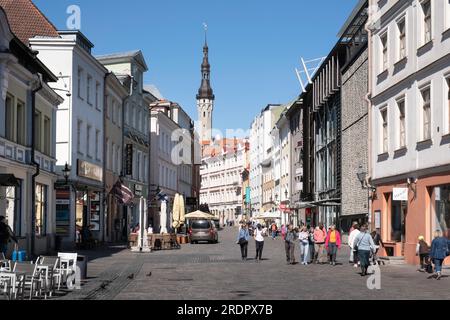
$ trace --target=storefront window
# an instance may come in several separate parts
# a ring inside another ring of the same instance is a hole
[[[22,209],[21,204],[21,184],[17,187],[7,187],[3,188],[2,197],[6,202],[6,208],[5,213],[6,222],[12,229],[17,236],[21,236],[21,213]]]
[[[81,232],[83,225],[83,218],[84,214],[87,210],[88,200],[87,196],[87,192],[82,191],[78,191],[77,193],[76,202],[76,239],[77,243],[81,243]]]
[[[90,204],[91,209],[90,212],[90,222],[91,230],[94,231],[100,231],[100,193],[98,192],[92,192],[90,198],[91,199]]]
[[[36,236],[42,236],[46,235],[46,229],[47,207],[48,207],[47,200],[47,186],[40,184],[36,184],[36,199],[35,203],[36,209]]]
[[[404,237],[405,233],[405,218],[407,205],[402,201],[392,201],[391,222],[391,241],[401,242]]]
[[[450,184],[445,186],[435,187],[435,221],[434,225],[436,230],[440,230],[443,234],[445,236],[450,239]]]

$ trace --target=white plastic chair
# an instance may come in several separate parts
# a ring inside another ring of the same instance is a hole
[[[59,291],[61,280],[61,274],[60,259],[59,257],[47,256],[40,256],[37,262],[40,265],[47,266],[48,268],[48,280],[50,280],[50,284],[47,289],[50,296],[50,298],[53,294],[55,287],[55,280],[58,285],[58,289]]]
[[[78,256],[77,253],[58,253],[58,256],[60,260],[58,271],[60,275],[60,277],[64,277],[64,282],[67,282],[67,278],[68,276],[76,273],[77,265],[77,260]],[[58,285],[58,289],[59,291],[60,287],[61,280],[60,278]]]
[[[21,262],[15,262],[13,269],[13,273],[24,273],[24,278],[20,281],[18,291],[16,291],[16,296],[20,292],[23,299],[25,289],[30,289],[30,300],[32,299],[34,291],[36,292],[36,296],[41,293],[41,281],[38,269],[37,268],[38,264],[33,264]]]

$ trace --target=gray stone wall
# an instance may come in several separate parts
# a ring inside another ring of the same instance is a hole
[[[360,214],[366,214],[368,211],[368,197],[367,190],[362,189],[361,185],[357,177],[357,173],[361,164],[363,167],[364,171],[368,172],[368,104],[365,98],[368,91],[368,55],[366,49],[349,68],[345,72],[342,79],[343,83],[342,88],[342,184],[342,204],[341,215],[346,216]]]

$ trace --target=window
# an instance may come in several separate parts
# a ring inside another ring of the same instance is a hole
[[[80,99],[84,99],[82,97],[82,86],[83,82],[82,81],[83,73],[83,69],[80,67],[78,67],[77,81],[78,87],[78,96]]]
[[[92,81],[92,77],[89,75],[87,77],[87,100],[88,104],[92,105],[91,96]]]
[[[129,105],[130,104],[126,103],[124,109],[125,107],[124,114],[124,123],[127,124],[129,123],[129,119],[128,121],[129,116],[128,115],[129,111],[130,107],[129,109]]]
[[[36,210],[36,236],[42,236],[46,235],[46,229],[47,207],[47,186],[40,184],[36,184],[36,200],[35,204]]]
[[[405,113],[405,99],[403,98],[397,102],[399,113],[399,147],[401,148],[406,146],[406,132]]]
[[[432,210],[435,211],[433,227],[433,232],[436,230],[440,230],[443,234],[444,237],[450,238],[450,185],[445,185],[434,188],[435,200],[435,206],[431,205]]]
[[[399,34],[399,60],[400,60],[406,57],[406,31],[405,18],[403,18],[397,23]]]
[[[15,141],[14,132],[14,99],[11,95],[7,95],[5,103],[6,110],[5,119],[5,134],[6,139],[10,140],[11,141]]]
[[[117,122],[119,129],[122,125],[122,107],[120,103],[118,105],[118,117]]]
[[[41,152],[43,151],[41,137],[41,131],[42,133],[41,124],[41,116],[42,118],[41,112],[37,111],[35,112],[34,121],[34,132],[35,146],[36,150],[37,150]]]
[[[98,130],[96,130],[95,141],[95,155],[97,160],[100,161],[100,148],[101,150],[100,143],[100,131]]]
[[[97,109],[100,109],[99,93],[100,91],[100,83],[98,82],[96,82],[95,95],[95,105]]]
[[[81,133],[83,122],[80,120],[78,120],[77,127],[77,149],[78,153],[82,154],[81,147]]]
[[[117,163],[116,165],[116,156],[115,154],[116,150],[116,146],[114,142],[113,141],[112,146],[110,151],[111,161],[112,159],[111,167],[111,171],[115,171],[116,167]]]
[[[383,153],[387,153],[388,151],[388,116],[387,107],[385,107],[385,108],[381,110],[382,130],[382,151]]]
[[[381,42],[382,56],[382,72],[388,69],[388,39],[387,32],[385,32],[380,38]]]
[[[89,125],[87,125],[86,140],[86,155],[89,157],[91,157],[90,148],[91,150],[90,145],[91,131],[92,127]]]
[[[119,146],[117,146],[116,161],[116,173],[119,174],[120,174],[121,170],[121,156],[120,158],[121,152],[121,147]]]
[[[106,95],[105,98],[105,110],[106,118],[109,119],[110,117],[110,107],[111,109],[110,103],[110,99],[109,95]]]
[[[421,5],[423,13],[423,29],[424,43],[427,43],[432,40],[432,26],[431,5],[431,1],[429,0],[424,0],[426,1],[422,1]]]
[[[421,90],[422,101],[423,107],[422,121],[423,127],[422,125],[423,135],[422,137],[424,141],[425,140],[431,139],[431,113],[430,92],[430,87]]]
[[[3,194],[3,190],[0,191],[1,197],[6,199],[6,209],[5,214],[6,222],[13,230],[16,236],[21,236],[21,226],[22,206],[21,197],[22,189],[21,187],[22,183],[19,179],[19,187],[8,187],[4,188],[5,194]]]
[[[109,170],[111,170],[111,163],[109,154],[110,152],[110,143],[109,138],[106,138],[106,148],[105,152],[106,160],[106,168]]]
[[[139,151],[137,156],[136,173],[136,180],[141,180],[141,154]]]
[[[446,79],[447,88],[445,89],[447,90],[446,95],[446,99],[443,99],[446,101],[447,107],[447,133],[450,133],[450,77],[449,75]]]
[[[45,116],[44,119],[44,149],[43,151],[45,155],[51,156],[51,123],[50,118],[49,118]]]
[[[110,110],[111,108],[111,115],[112,121],[115,125],[116,121],[116,109],[115,111],[116,106],[116,102],[113,98],[111,104]]]
[[[26,143],[26,137],[25,118],[26,118],[25,113],[25,103],[19,100],[17,102],[17,127],[16,125],[17,133],[17,143],[21,145],[25,145]]]
[[[445,0],[446,5],[445,6],[445,18],[446,24],[445,22],[445,27],[447,30],[450,29],[450,0]]]

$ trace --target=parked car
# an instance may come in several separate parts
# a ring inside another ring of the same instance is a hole
[[[201,241],[205,241],[209,243],[218,243],[218,232],[214,222],[210,220],[194,220],[190,223],[189,230],[189,239],[191,244],[200,242]]]

